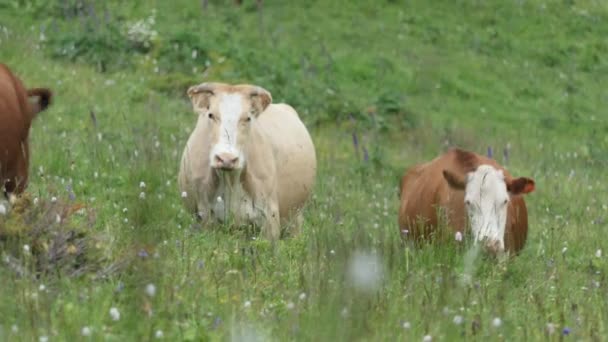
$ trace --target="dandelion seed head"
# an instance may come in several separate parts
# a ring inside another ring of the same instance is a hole
[[[92,331],[91,331],[90,327],[86,326],[84,326],[81,330],[81,335],[86,337],[91,336]]]
[[[350,258],[349,265],[349,277],[352,284],[358,289],[365,292],[372,292],[378,289],[381,284],[384,271],[383,266],[377,254],[364,252],[355,252],[353,256]]]
[[[492,326],[496,328],[500,327],[502,325],[502,321],[499,317],[495,317],[492,321]]]
[[[156,293],[156,288],[154,284],[151,283],[147,285],[145,289],[145,293],[150,297],[154,297]]]

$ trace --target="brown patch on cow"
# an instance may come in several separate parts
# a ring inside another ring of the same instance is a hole
[[[456,148],[454,148],[428,162],[414,165],[405,172],[400,182],[400,206],[398,216],[398,220],[400,232],[407,231],[407,234],[401,234],[404,238],[416,241],[425,240],[430,240],[433,235],[445,235],[452,238],[457,231],[466,233],[468,229],[466,209],[464,203],[464,188],[467,173],[474,171],[480,165],[490,165],[495,168],[503,171],[508,189],[512,195],[528,193],[534,190],[535,185],[531,179],[522,177],[514,179],[508,171],[494,160],[478,154]],[[527,239],[528,227],[528,218],[526,205],[523,196],[512,196],[507,212],[507,219],[504,240],[506,251],[517,253],[523,248]],[[442,221],[447,219],[447,224],[450,234],[442,234],[437,230],[444,227]]]
[[[23,192],[27,186],[29,165],[29,131],[32,121],[38,113],[46,109],[51,104],[52,93],[49,89],[41,88],[26,89],[20,79],[14,75],[6,65],[0,63],[0,187],[6,195],[13,193],[18,194]]]

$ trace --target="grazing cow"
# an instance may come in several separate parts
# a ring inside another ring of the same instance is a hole
[[[401,179],[400,190],[399,226],[402,234],[417,241],[428,238],[435,230],[442,218],[446,219],[455,236],[456,232],[466,233],[468,221],[476,243],[483,242],[487,250],[494,254],[505,250],[516,253],[523,248],[527,238],[528,224],[527,209],[522,195],[533,191],[535,186],[534,181],[528,178],[513,178],[510,173],[495,161],[480,155],[459,149],[452,149],[431,161],[411,167]]]
[[[271,94],[261,87],[250,85],[231,85],[220,83],[205,83],[190,87],[187,93],[198,116],[197,122],[183,153],[178,181],[186,207],[205,223],[211,218],[224,222],[229,215],[239,224],[252,224],[260,228],[262,236],[274,241],[280,237],[280,225],[294,219],[298,230],[302,220],[300,209],[311,194],[316,172],[316,155],[310,135],[294,109],[286,104],[272,104]]]
[[[31,123],[38,113],[46,109],[51,101],[52,94],[50,90],[45,88],[25,89],[21,81],[9,69],[6,65],[0,63],[0,189],[7,198],[10,194],[20,194],[25,190],[28,180],[29,158],[29,146],[28,139]]]

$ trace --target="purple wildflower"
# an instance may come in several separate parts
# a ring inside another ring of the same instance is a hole
[[[358,150],[358,146],[359,146],[358,142],[358,138],[356,132],[353,132],[352,135],[353,142],[353,146],[354,146],[356,150]]]
[[[142,258],[147,258],[149,256],[148,252],[144,249],[142,249],[138,252],[138,256]]]
[[[505,147],[503,151],[503,156],[505,164],[506,163],[508,163],[509,159],[509,148],[507,147]]]
[[[570,334],[571,330],[569,327],[564,327],[562,331],[562,334],[566,336]]]
[[[74,201],[76,197],[73,191],[71,183],[66,186],[66,189],[68,193],[69,199],[72,201]]]
[[[222,320],[218,315],[214,320],[212,327],[213,330],[217,329],[222,322]]]
[[[366,147],[363,147],[364,159],[365,162],[368,162],[369,160],[369,156],[368,151]]]
[[[488,146],[487,151],[487,156],[490,158],[494,157],[493,156],[493,151],[491,146]]]

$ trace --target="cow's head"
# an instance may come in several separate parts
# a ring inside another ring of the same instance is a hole
[[[463,174],[454,173],[447,170],[443,170],[443,176],[451,187],[457,189],[465,191],[464,200],[472,231],[476,242],[483,242],[488,250],[495,253],[504,251],[504,237],[509,203],[511,196],[526,194],[534,190],[535,184],[533,180],[525,177],[513,179],[506,179],[502,171],[488,165],[480,165],[474,171]]]
[[[271,93],[261,87],[250,85],[238,85],[234,86],[220,83],[204,83],[189,88],[187,93],[191,100],[195,112],[199,114],[199,121],[210,140],[210,164],[212,168],[220,170],[238,170],[243,168],[246,163],[245,149],[251,128],[257,118],[267,107],[272,101]]]

